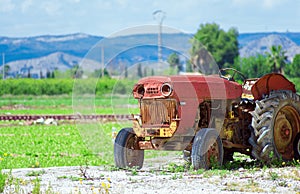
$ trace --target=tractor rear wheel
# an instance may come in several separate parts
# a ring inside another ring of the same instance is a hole
[[[138,138],[135,134],[132,128],[123,128],[118,134],[115,140],[114,147],[114,155],[115,165],[120,168],[124,168],[131,167],[129,168],[135,167],[139,169],[142,168],[144,160],[144,151],[139,148],[138,142]]]
[[[256,101],[256,106],[255,110],[251,113],[253,117],[251,126],[252,128],[252,133],[249,142],[252,146],[252,154],[255,158],[267,163],[275,159],[290,160],[295,158],[300,154],[296,152],[299,140],[300,124],[299,114],[300,110],[300,105],[299,96],[291,91],[275,91],[271,92],[269,96],[259,101]]]
[[[192,149],[191,160],[192,158],[192,164],[195,170],[197,170],[201,168],[204,169],[209,169],[215,165],[220,166],[222,165],[223,161],[223,145],[220,137],[218,133],[215,129],[209,128],[205,128],[201,129],[197,132],[193,142]]]
[[[296,160],[300,159],[300,134],[299,132],[294,141],[294,148],[295,158]]]

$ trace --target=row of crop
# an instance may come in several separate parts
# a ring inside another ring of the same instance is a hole
[[[128,80],[124,79],[120,80],[106,78],[104,79],[67,79],[14,79],[0,80],[0,96],[7,95],[58,95],[67,94],[69,95],[74,94],[78,95],[91,94],[101,95],[116,94],[128,94],[130,93],[135,82]],[[290,79],[296,86],[298,93],[300,90],[300,78],[294,78]]]
[[[15,79],[0,80],[0,96],[5,95],[53,95],[70,94],[74,93],[79,94],[90,94],[105,95],[113,93],[116,94],[124,94],[130,92],[134,83],[133,81],[125,80],[118,80],[106,78],[107,79],[80,79],[76,80],[72,79]]]

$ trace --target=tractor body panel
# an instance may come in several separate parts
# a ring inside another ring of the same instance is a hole
[[[140,99],[141,96],[138,92],[139,87],[143,87],[145,91],[142,97],[143,99],[158,98],[167,98],[161,92],[161,86],[165,83],[171,84],[174,88],[175,93],[174,93],[169,97],[174,97],[179,96],[187,98],[208,99],[235,99],[240,97],[242,93],[242,86],[238,83],[226,80],[216,75],[207,76],[201,75],[181,75],[177,76],[159,76],[147,77],[142,79],[135,85],[133,90],[133,94],[136,99]],[[192,90],[188,89],[194,89]]]
[[[255,84],[252,87],[251,91],[253,95],[255,100],[261,100],[264,96],[269,94],[271,91],[282,90],[289,90],[295,93],[296,92],[295,85],[287,79],[281,74],[276,73],[272,73],[264,76],[257,80]]]

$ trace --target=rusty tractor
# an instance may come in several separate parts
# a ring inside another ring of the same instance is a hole
[[[159,76],[142,78],[133,88],[133,96],[139,101],[140,114],[132,116],[132,127],[121,129],[117,135],[114,146],[114,157],[116,166],[121,168],[132,167],[142,168],[144,160],[144,150],[170,150],[183,151],[185,158],[190,161],[195,169],[203,168],[208,169],[212,167],[213,162],[222,165],[224,161],[232,161],[234,152],[243,153],[263,162],[267,163],[275,159],[290,160],[300,158],[300,101],[293,83],[280,74],[272,73],[256,79],[245,79],[244,75],[235,69],[227,68],[220,70],[219,75],[193,75]],[[243,83],[234,81],[238,77],[243,78]]]

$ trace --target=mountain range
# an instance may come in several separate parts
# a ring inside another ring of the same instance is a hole
[[[300,54],[300,46],[295,42],[286,36],[277,34],[269,34],[271,35],[264,36],[260,38],[256,39],[254,39],[250,41],[240,48],[239,52],[241,57],[245,57],[254,56],[258,53],[260,54],[264,54],[267,52],[269,52],[269,48],[274,45],[281,45],[283,50],[286,52],[286,55],[289,61],[292,61],[293,57],[297,54]],[[297,39],[296,40],[298,43]]]
[[[0,37],[0,51],[4,56],[5,64],[10,65],[10,71],[16,73],[29,68],[34,73],[50,71],[56,69],[64,71],[78,64],[85,58],[91,66],[92,69],[96,69],[101,66],[102,59],[106,63],[121,63],[126,66],[144,61],[157,61],[157,34],[143,34],[123,36],[105,38],[100,36],[96,36],[79,33],[74,34],[56,36],[50,35],[18,38],[10,37]],[[286,52],[289,60],[292,60],[295,55],[300,53],[300,33],[293,33],[289,32],[283,33],[277,33],[243,33],[238,36],[240,57],[246,57],[254,55],[258,53],[264,54],[273,45],[281,45]],[[162,34],[162,59],[166,60],[170,53],[174,52],[188,52],[191,45],[190,40],[193,34],[178,33],[174,34]],[[97,48],[100,45],[105,48]],[[1,64],[1,70],[3,65]]]

